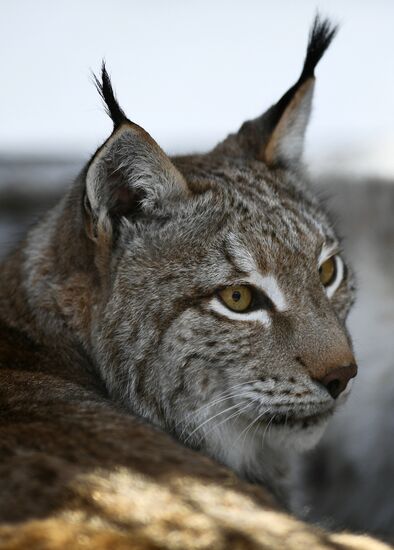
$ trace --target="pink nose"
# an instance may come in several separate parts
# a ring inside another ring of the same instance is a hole
[[[345,390],[347,386],[349,381],[356,376],[357,372],[357,365],[353,363],[348,365],[339,367],[332,370],[322,378],[318,380],[321,384],[325,386],[331,396],[335,399]]]

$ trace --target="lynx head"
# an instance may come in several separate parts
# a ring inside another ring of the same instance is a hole
[[[83,212],[98,283],[91,321],[89,348],[112,397],[138,414],[175,435],[189,445],[202,449],[242,472],[247,470],[245,454],[259,454],[264,439],[266,447],[308,447],[316,441],[334,408],[357,372],[345,321],[353,296],[353,282],[334,230],[305,183],[301,160],[304,136],[310,114],[314,83],[314,69],[336,32],[329,22],[316,19],[311,31],[304,65],[299,80],[262,117],[249,121],[207,154],[169,159],[147,132],[129,120],[117,103],[105,66],[98,87],[114,124],[114,132],[93,157],[85,171],[83,182]]]

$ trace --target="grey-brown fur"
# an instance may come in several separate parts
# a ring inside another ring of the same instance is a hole
[[[333,296],[329,298],[319,279],[319,257],[324,247],[340,246],[329,220],[308,190],[300,158],[313,90],[313,70],[333,35],[329,24],[316,22],[307,56],[308,69],[279,103],[276,123],[262,130],[262,117],[252,121],[208,154],[169,159],[147,132],[127,119],[111,104],[108,111],[116,111],[114,130],[57,207],[30,233],[21,248],[1,267],[0,315],[6,332],[2,365],[45,374],[32,388],[34,399],[47,398],[56,411],[57,400],[80,408],[86,434],[91,434],[85,406],[103,419],[122,409],[121,426],[128,415],[141,417],[188,445],[231,467],[238,475],[260,482],[282,495],[289,453],[314,445],[337,403],[321,382],[332,370],[353,368],[354,359],[344,320],[354,297],[351,270],[347,267]],[[217,290],[253,277],[268,278],[273,290],[272,307],[261,308],[262,321],[228,317],[218,310]],[[14,366],[9,356],[8,331],[25,342],[27,356]],[[71,385],[55,384],[53,394],[46,373],[70,381]],[[103,71],[103,97],[115,101],[108,88],[109,80]],[[65,406],[64,412],[70,415],[72,406]]]

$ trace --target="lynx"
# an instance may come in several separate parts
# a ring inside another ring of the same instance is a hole
[[[285,502],[287,461],[294,452],[314,446],[338,403],[345,397],[357,370],[345,321],[354,296],[353,275],[330,222],[308,188],[301,161],[304,136],[311,109],[315,67],[336,33],[330,22],[316,19],[311,32],[305,61],[299,81],[261,117],[246,123],[209,153],[169,159],[145,130],[130,121],[117,103],[105,65],[96,84],[114,124],[113,133],[97,151],[60,203],[37,225],[1,268],[0,315],[0,519],[1,548],[306,548],[377,548],[385,546],[360,536],[327,534],[291,518],[274,502],[274,495]]]

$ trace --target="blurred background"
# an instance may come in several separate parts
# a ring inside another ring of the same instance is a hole
[[[349,320],[361,369],[350,400],[333,420],[325,437],[317,449],[300,462],[295,477],[294,508],[299,515],[328,526],[370,531],[387,538],[394,538],[394,109],[393,31],[394,3],[390,0],[310,0],[242,1],[206,0],[132,1],[70,0],[66,2],[3,0],[0,24],[0,46],[3,75],[0,96],[0,259],[20,239],[28,226],[56,201],[92,153],[112,130],[92,83],[91,72],[99,72],[101,60],[105,59],[122,106],[130,118],[145,127],[169,154],[205,151],[247,119],[255,117],[277,100],[297,78],[302,64],[310,24],[317,10],[340,24],[340,32],[318,69],[313,118],[308,131],[305,155],[317,193],[332,212],[358,274],[359,298]]]

